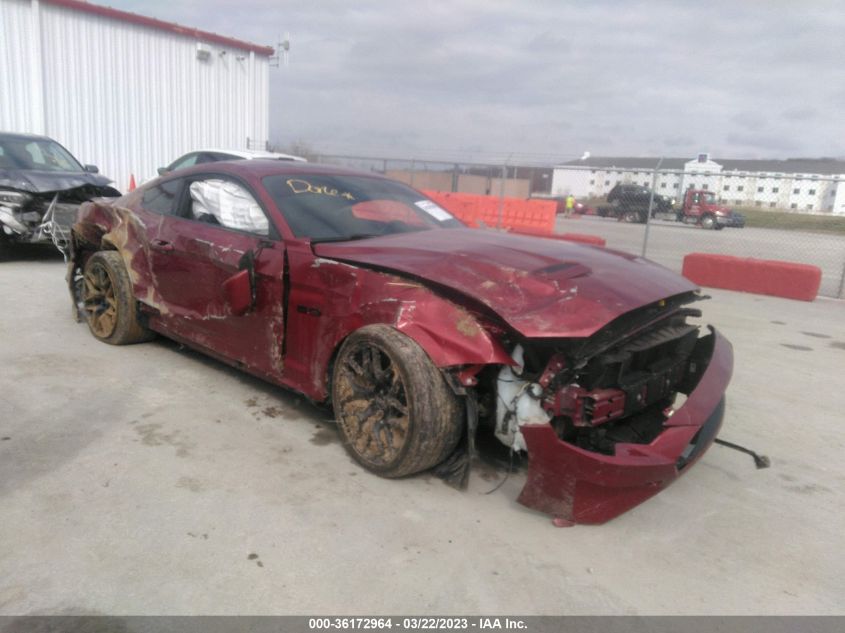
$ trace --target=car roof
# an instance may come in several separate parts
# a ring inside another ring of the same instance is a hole
[[[12,132],[8,132],[0,131],[0,139],[29,140],[43,140],[53,141],[55,140],[47,136],[33,134]]]
[[[379,179],[387,179],[383,176],[375,172],[369,172],[350,169],[334,165],[294,161],[284,161],[260,159],[245,160],[221,161],[197,165],[171,172],[174,177],[182,177],[200,173],[221,173],[244,177],[249,177],[261,179],[267,176],[280,175],[334,175],[361,176]]]
[[[301,157],[283,153],[260,150],[237,150],[217,148],[202,148],[188,153],[208,152],[209,153],[221,153],[230,155],[249,160],[260,159],[289,160],[298,161],[306,161]]]

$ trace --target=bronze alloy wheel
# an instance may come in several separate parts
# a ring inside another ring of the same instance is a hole
[[[131,282],[121,255],[115,251],[99,251],[91,255],[86,262],[80,279],[81,291],[81,303],[90,331],[97,339],[110,344],[121,345],[141,342],[152,339],[153,334],[140,320],[138,304],[133,295]]]
[[[369,470],[386,477],[399,477],[430,468],[446,458],[457,444],[463,430],[463,404],[449,388],[440,372],[416,342],[388,325],[369,325],[352,334],[342,346],[334,365],[332,387],[332,395],[335,415],[344,444],[352,456]]]
[[[83,301],[89,326],[97,338],[105,339],[110,337],[114,332],[117,325],[118,311],[113,282],[106,267],[101,262],[93,262],[91,266],[87,267],[83,279]]]
[[[368,463],[381,466],[394,462],[401,453],[408,437],[410,419],[405,386],[399,371],[385,351],[371,344],[359,343],[344,356],[336,378],[339,393],[343,394],[338,406],[340,411],[339,422],[345,435],[350,439],[351,448]]]

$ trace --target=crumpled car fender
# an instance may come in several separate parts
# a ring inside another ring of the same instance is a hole
[[[372,324],[389,324],[418,343],[437,367],[512,363],[512,358],[472,312],[457,303],[446,299],[421,283],[401,276],[324,259],[301,258],[294,248],[289,251],[291,262],[291,278],[300,280],[293,284],[289,301],[289,317],[288,332],[296,331],[301,334],[294,339],[288,338],[285,365],[288,380],[316,400],[325,400],[331,361],[346,338],[361,327]],[[299,313],[300,305],[318,310],[322,316],[318,319]],[[300,365],[300,359],[312,358],[310,366]]]

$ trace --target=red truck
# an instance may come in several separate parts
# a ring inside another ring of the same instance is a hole
[[[743,228],[745,224],[744,216],[719,203],[714,193],[710,191],[697,189],[688,189],[685,193],[680,207],[674,207],[674,200],[654,193],[651,217],[657,219],[675,221],[699,225],[703,228],[719,230],[725,227]],[[645,187],[638,187],[639,191],[634,195],[626,195],[625,191],[615,192],[615,187],[607,197],[611,205],[599,207],[599,215],[615,217],[628,222],[645,223],[652,192]]]
[[[688,189],[685,193],[682,206],[678,209],[666,212],[653,211],[652,217],[656,219],[667,219],[692,224],[699,224],[702,228],[719,230],[727,226],[739,228],[743,228],[745,224],[744,216],[719,203],[714,193],[706,190]]]

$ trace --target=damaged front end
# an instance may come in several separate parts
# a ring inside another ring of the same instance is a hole
[[[107,185],[85,184],[59,190],[28,190],[5,188],[0,188],[0,237],[8,243],[35,244],[52,242],[61,253],[67,254],[71,228],[75,222],[80,204],[98,197],[115,197],[121,194],[112,187]]]
[[[671,483],[705,452],[720,429],[724,408],[724,393],[732,373],[732,350],[730,344],[712,328],[702,337],[698,326],[687,322],[688,317],[700,317],[700,311],[684,306],[699,297],[688,295],[651,306],[621,317],[587,339],[553,340],[524,340],[513,348],[514,365],[501,368],[495,378],[495,435],[515,451],[528,451],[528,479],[518,499],[522,504],[549,514],[567,523],[600,524],[641,503]]]

